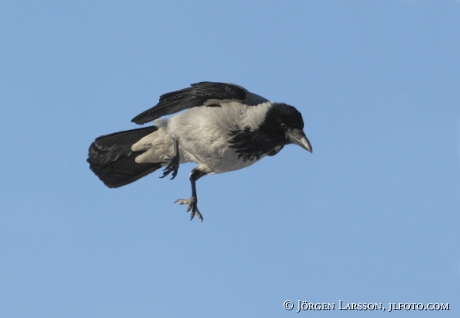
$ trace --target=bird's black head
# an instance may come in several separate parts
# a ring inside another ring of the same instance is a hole
[[[301,113],[294,107],[283,103],[273,103],[272,107],[269,108],[266,114],[263,124],[261,124],[272,131],[277,131],[284,134],[284,133],[288,127],[303,130],[304,124]]]
[[[292,143],[296,144],[312,153],[312,148],[303,131],[304,125],[301,113],[294,107],[283,103],[274,103],[269,109],[264,120],[259,129],[269,136],[273,140],[283,145]]]
[[[264,155],[274,155],[285,145],[293,143],[311,152],[312,150],[311,146],[303,131],[304,124],[301,114],[294,107],[281,103],[273,103],[266,111],[264,119],[257,128],[248,126],[241,128],[236,125],[236,129],[231,131],[229,135],[230,137],[229,141],[230,147],[234,149],[244,161],[258,159]],[[249,106],[253,108],[259,106]]]

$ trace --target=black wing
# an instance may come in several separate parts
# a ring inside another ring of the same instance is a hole
[[[244,88],[234,84],[211,82],[199,82],[201,83],[191,84],[191,87],[161,95],[158,104],[133,118],[132,121],[137,124],[144,124],[165,115],[172,114],[190,108],[200,106],[220,106],[218,101],[227,100],[239,101],[250,106],[259,104],[268,101],[264,98],[255,94],[251,93]]]

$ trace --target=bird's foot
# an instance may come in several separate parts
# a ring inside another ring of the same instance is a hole
[[[203,221],[203,217],[197,207],[197,201],[196,197],[191,197],[191,198],[187,200],[183,199],[178,199],[173,203],[178,203],[181,205],[187,205],[187,212],[191,211],[191,216],[190,220],[192,220],[195,216],[195,215],[202,221]]]
[[[165,177],[172,172],[171,179],[171,180],[175,178],[178,172],[180,159],[178,154],[171,159],[170,159],[169,163],[165,168],[163,171],[163,176],[159,177],[162,178],[164,178]]]
[[[163,178],[165,177],[172,172],[172,175],[171,180],[175,178],[178,172],[180,161],[180,157],[178,147],[178,143],[177,139],[173,136],[174,150],[175,154],[172,158],[166,157],[168,158],[164,157],[170,162],[168,164],[163,171],[163,175],[159,178]]]

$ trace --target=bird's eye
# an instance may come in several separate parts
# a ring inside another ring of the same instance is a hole
[[[281,128],[286,129],[287,127],[288,126],[284,123],[281,123]]]

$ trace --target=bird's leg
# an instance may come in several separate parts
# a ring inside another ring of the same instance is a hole
[[[191,171],[190,175],[190,179],[192,190],[192,196],[191,198],[187,200],[183,199],[179,199],[174,202],[174,203],[178,203],[182,205],[188,205],[187,212],[191,211],[191,216],[190,220],[192,220],[196,214],[200,220],[203,221],[203,218],[200,212],[197,207],[197,202],[198,202],[197,198],[196,187],[196,181],[203,176],[207,174],[207,173],[202,171],[197,168],[196,168]]]
[[[172,175],[171,180],[175,178],[178,172],[180,161],[180,155],[178,147],[178,142],[177,138],[173,135],[172,137],[173,139],[174,151],[174,155],[170,160],[168,165],[167,165],[163,171],[163,175],[159,178],[163,178],[172,172]]]

